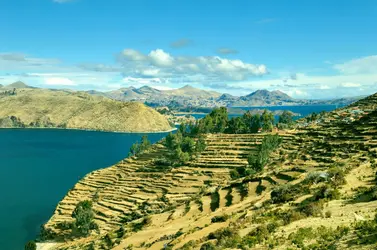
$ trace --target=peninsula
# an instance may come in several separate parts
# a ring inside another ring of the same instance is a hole
[[[57,90],[33,88],[17,83],[10,87],[3,87],[0,93],[0,128],[59,128],[122,132],[165,132],[174,129],[165,117],[153,109],[138,102],[122,102],[99,96],[93,96],[84,92],[78,92],[70,90]]]

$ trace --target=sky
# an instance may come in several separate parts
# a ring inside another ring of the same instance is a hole
[[[16,81],[22,81],[30,85],[40,87],[107,91],[131,86],[138,87],[146,85],[160,89],[178,88],[188,84],[194,87],[237,95],[245,95],[259,89],[280,90],[296,98],[324,99],[373,94],[377,91],[377,0],[344,0],[340,1],[314,0],[266,0],[262,1],[246,0],[223,1],[219,0],[19,0],[0,0],[0,84],[6,85]]]

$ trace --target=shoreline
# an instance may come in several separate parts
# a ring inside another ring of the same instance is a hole
[[[48,127],[0,127],[0,131],[3,130],[7,129],[16,130],[23,130],[27,129],[34,130],[65,130],[80,131],[95,132],[112,133],[131,134],[141,134],[167,133],[177,130],[177,128],[171,128],[170,130],[162,131],[149,131],[151,132],[145,131],[137,131],[133,132],[129,131],[121,131],[101,130],[92,129],[78,128],[68,128]]]

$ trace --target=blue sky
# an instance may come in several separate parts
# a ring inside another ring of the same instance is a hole
[[[268,1],[234,0],[230,1],[196,0],[185,1],[171,0],[126,0],[1,0],[0,5],[0,84],[4,85],[20,80],[34,86],[60,88],[110,90],[122,87],[147,85],[161,89],[177,88],[189,84],[196,87],[239,95],[247,94],[258,89],[281,90],[297,98],[330,98],[377,93],[377,1],[372,0],[314,1]]]

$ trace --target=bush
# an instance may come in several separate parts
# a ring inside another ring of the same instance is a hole
[[[236,179],[240,178],[240,174],[235,170],[233,169],[229,171],[230,176],[233,180]]]
[[[316,200],[325,199],[331,200],[335,199],[339,199],[340,197],[340,193],[338,189],[330,187],[329,185],[323,185],[319,187],[317,191],[314,195],[314,197]]]
[[[26,243],[25,246],[25,250],[36,250],[37,248],[35,241],[30,241]]]
[[[321,201],[312,202],[302,205],[300,209],[302,213],[303,213],[307,216],[321,216],[324,204],[323,200],[319,200]]]
[[[226,196],[225,195],[226,202],[226,206],[231,206],[232,204],[233,199],[232,190],[230,187]]]
[[[289,184],[285,184],[287,185],[282,185],[275,188],[271,193],[271,199],[273,203],[280,203],[287,202],[293,200],[296,195],[297,195],[299,190],[296,187]]]
[[[211,200],[210,207],[212,212],[213,212],[219,208],[220,204],[220,196],[217,190],[215,192],[211,194]]]
[[[211,242],[206,242],[208,243],[204,243],[200,248],[200,250],[216,250],[216,249],[215,245]]]
[[[227,221],[229,219],[229,215],[224,214],[226,215],[222,215],[216,216],[211,218],[211,222],[214,223],[218,223]]]
[[[345,172],[340,168],[338,167],[334,167],[328,170],[329,178],[334,186],[338,186],[346,184],[345,176]]]

